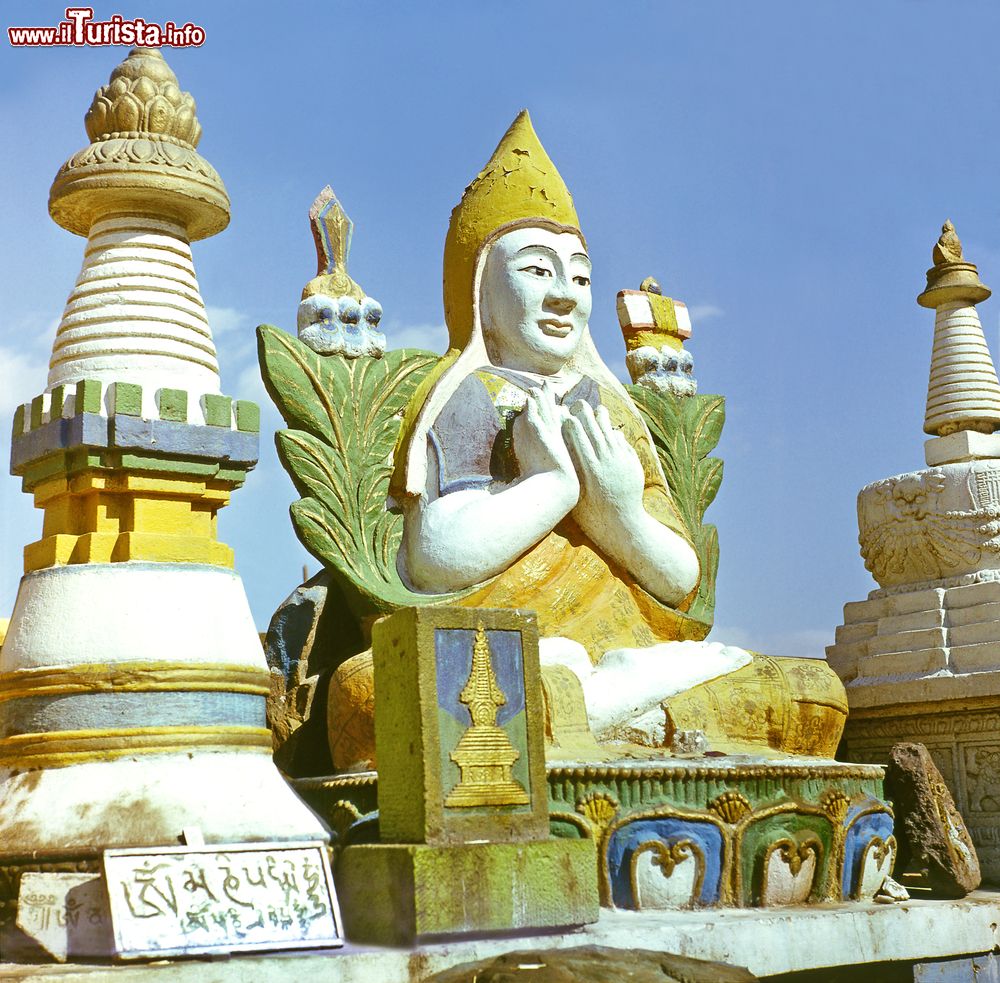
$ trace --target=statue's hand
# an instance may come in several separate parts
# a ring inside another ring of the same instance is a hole
[[[513,422],[513,448],[523,477],[544,473],[554,474],[572,488],[574,503],[579,492],[579,481],[562,432],[563,422],[567,414],[564,408],[558,405],[548,383],[543,382],[541,387],[530,390],[523,410]]]
[[[594,412],[588,402],[576,401],[564,421],[563,432],[581,483],[579,503],[573,513],[582,529],[598,544],[609,536],[620,535],[623,526],[627,527],[642,514],[644,508],[642,497],[645,484],[645,475],[638,455],[620,431],[613,427],[606,408],[601,406]]]

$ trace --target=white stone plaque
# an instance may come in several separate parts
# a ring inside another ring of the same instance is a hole
[[[21,876],[16,923],[18,928],[59,962],[75,957],[105,957],[112,954],[113,948],[107,898],[102,877],[95,873],[50,873],[26,872]],[[18,954],[4,953],[12,957]]]
[[[189,846],[170,848],[108,850],[103,856],[116,955],[123,959],[254,950],[342,946],[340,920],[325,844],[317,841],[293,845],[287,843]]]

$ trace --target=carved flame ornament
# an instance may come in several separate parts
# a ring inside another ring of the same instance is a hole
[[[475,638],[470,676],[458,699],[469,709],[472,722],[449,757],[460,769],[461,779],[444,800],[447,807],[466,807],[529,804],[529,796],[523,786],[512,777],[512,767],[520,756],[504,730],[496,725],[498,711],[506,702],[506,697],[499,685],[494,672],[491,653],[484,626],[479,624]]]

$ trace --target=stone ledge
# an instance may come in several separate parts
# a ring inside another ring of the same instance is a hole
[[[918,900],[892,905],[860,904],[769,909],[651,912],[602,911],[598,923],[572,932],[439,943],[413,949],[363,948],[350,945],[341,950],[231,957],[223,960],[161,961],[133,966],[30,966],[0,963],[0,981],[51,980],[67,983],[107,979],[128,983],[297,983],[304,978],[320,983],[357,983],[374,979],[382,983],[410,983],[459,964],[489,958],[509,951],[598,945],[621,949],[644,948],[743,965],[760,977],[796,971],[892,961],[914,962],[991,952],[1000,942],[1000,892],[979,890],[960,902]]]

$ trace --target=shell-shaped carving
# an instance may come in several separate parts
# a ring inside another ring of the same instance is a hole
[[[719,817],[731,825],[737,823],[751,811],[751,805],[748,799],[740,792],[731,790],[721,794],[709,803],[709,809]]]
[[[577,811],[586,817],[591,824],[598,829],[602,829],[609,825],[617,814],[619,806],[618,800],[606,793],[594,792],[577,801],[576,807]]]
[[[158,51],[137,48],[113,71],[110,83],[99,89],[85,117],[85,124],[89,138],[94,142],[108,138],[111,133],[145,133],[171,136],[193,147],[197,146],[202,131],[195,115],[196,109],[193,97],[179,88],[176,78]]]
[[[841,791],[830,789],[821,796],[820,803],[826,816],[835,824],[842,824],[846,816],[849,805],[849,797]]]

